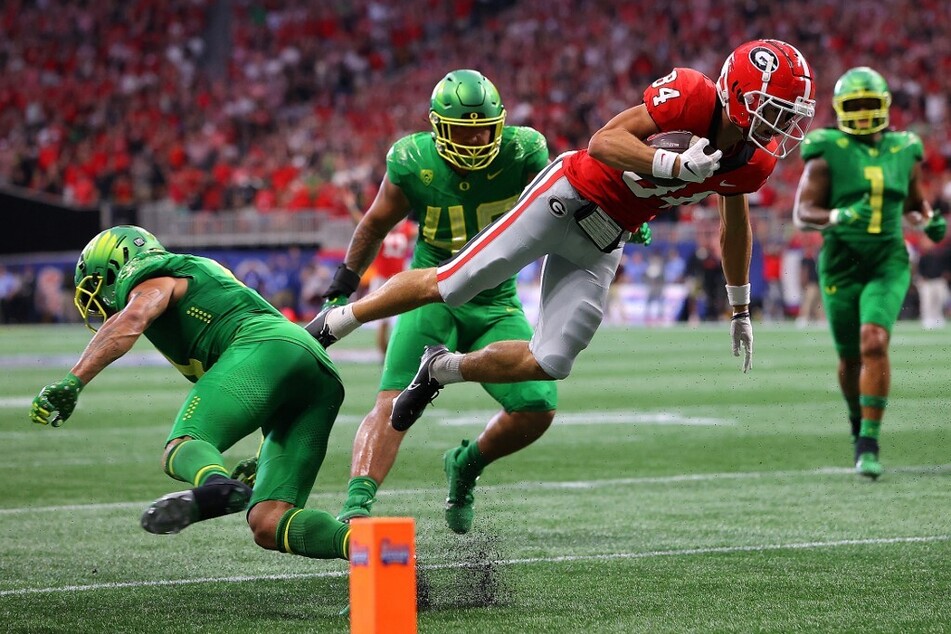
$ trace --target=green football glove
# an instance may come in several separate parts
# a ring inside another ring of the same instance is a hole
[[[344,295],[340,295],[331,299],[327,299],[322,306],[320,312],[323,312],[331,308],[339,307],[348,304],[348,296]]]
[[[946,235],[947,227],[947,220],[939,213],[934,211],[934,213],[929,221],[923,229],[924,232],[931,241],[937,243],[942,241]]]
[[[652,232],[650,227],[647,222],[644,222],[637,231],[632,232],[632,236],[629,242],[639,244],[646,246],[650,245],[652,241]]]
[[[80,392],[84,386],[81,380],[70,372],[62,381],[45,386],[33,401],[29,415],[31,420],[35,423],[58,427],[71,416],[76,406]]]
[[[850,225],[860,218],[860,210],[867,211],[866,215],[871,215],[871,209],[869,203],[870,198],[867,192],[861,200],[847,207],[836,208],[831,210],[827,226],[833,226]]]
[[[258,461],[257,455],[241,461],[237,464],[232,472],[230,477],[243,483],[253,488],[256,478],[257,463]]]

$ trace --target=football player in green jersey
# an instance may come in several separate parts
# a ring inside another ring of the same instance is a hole
[[[943,238],[947,222],[933,211],[923,194],[921,168],[922,142],[914,133],[888,130],[891,96],[884,78],[870,67],[856,67],[846,72],[835,84],[833,99],[838,129],[815,130],[806,137],[801,150],[805,165],[796,198],[794,218],[798,227],[823,231],[823,246],[817,263],[823,300],[839,359],[838,381],[847,406],[854,444],[856,469],[861,475],[875,479],[883,473],[879,457],[879,434],[890,386],[889,342],[891,329],[896,321],[910,283],[909,259],[903,237],[902,220],[923,229],[933,241]]]
[[[163,468],[170,477],[191,484],[193,488],[164,496],[147,508],[140,520],[144,529],[155,534],[175,534],[192,523],[248,509],[247,518],[255,543],[264,548],[316,558],[348,558],[349,528],[325,511],[304,508],[327,449],[327,440],[345,392],[336,370],[323,348],[301,327],[292,323],[215,261],[195,256],[167,252],[151,233],[136,226],[118,226],[100,233],[83,249],[75,271],[75,303],[84,321],[105,319],[66,378],[43,388],[32,404],[30,420],[57,427],[72,415],[81,391],[106,367],[129,351],[142,334],[194,385],[177,416],[164,449]],[[255,488],[230,478],[221,453],[258,429],[263,435]]]
[[[531,128],[505,125],[505,110],[497,88],[478,71],[463,69],[450,72],[438,82],[431,96],[430,120],[433,131],[413,133],[394,142],[386,157],[387,170],[378,194],[354,232],[346,256],[325,296],[332,303],[344,304],[355,289],[360,276],[375,258],[387,233],[408,216],[418,219],[420,226],[411,267],[427,268],[451,257],[473,236],[512,206],[527,183],[549,163],[545,136]],[[411,383],[426,345],[444,344],[461,351],[480,349],[498,340],[529,339],[533,333],[517,296],[514,277],[457,308],[442,304],[427,305],[400,316],[391,335],[376,403],[360,425],[354,441],[348,496],[337,519],[369,515],[377,490],[393,466],[404,435],[389,425],[393,399]],[[444,469],[450,486],[444,515],[451,530],[465,534],[472,525],[473,489],[486,464],[530,445],[546,431],[553,419],[557,402],[556,386],[552,383],[531,381],[511,384],[487,384],[483,387],[502,407],[474,442],[467,440],[444,454]]]

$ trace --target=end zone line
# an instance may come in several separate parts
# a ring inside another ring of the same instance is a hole
[[[792,550],[805,550],[842,547],[944,542],[951,540],[951,535],[932,535],[805,542],[795,542],[787,544],[774,544],[697,548],[678,550],[663,550],[627,553],[605,553],[601,554],[507,559],[495,562],[500,565],[522,565],[590,561],[604,561],[735,553]],[[213,577],[189,579],[123,582],[39,588],[26,588],[0,591],[0,597],[132,588],[193,585],[211,583],[241,583],[253,581],[278,581],[341,577],[347,576],[349,571],[327,571],[316,573],[303,573],[276,575]],[[420,565],[423,570],[447,569],[470,566],[467,563]]]

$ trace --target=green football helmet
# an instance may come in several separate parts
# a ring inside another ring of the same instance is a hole
[[[844,132],[855,135],[869,135],[885,129],[889,123],[889,109],[892,98],[885,79],[875,70],[864,66],[850,69],[839,78],[835,85],[833,93],[833,106],[836,113],[838,128]],[[849,104],[858,100],[869,100],[868,104]],[[873,100],[876,104],[870,108]]]
[[[434,130],[433,135],[438,153],[451,164],[466,170],[478,170],[486,168],[499,153],[502,139],[502,131],[506,113],[497,89],[485,76],[474,70],[463,69],[450,72],[435,86],[431,98],[430,121]],[[467,145],[453,140],[453,129],[490,126],[491,132],[488,143],[484,145]]]
[[[120,271],[129,261],[138,255],[147,252],[164,252],[164,248],[155,236],[146,230],[132,225],[121,225],[101,232],[90,241],[82,251],[76,266],[74,280],[76,288],[74,302],[87,327],[94,331],[98,330],[90,322],[90,317],[96,317],[103,320],[116,312],[116,282]]]

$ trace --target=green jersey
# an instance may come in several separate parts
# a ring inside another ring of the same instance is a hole
[[[911,132],[886,131],[876,144],[867,143],[837,129],[819,129],[808,134],[802,145],[802,158],[806,161],[820,156],[827,162],[829,170],[829,209],[854,206],[861,213],[854,223],[825,228],[823,234],[852,244],[860,243],[880,244],[884,241],[902,240],[902,217],[914,167],[923,157],[923,146],[919,137]],[[867,198],[868,205],[855,205]]]
[[[189,280],[188,290],[178,302],[171,306],[148,327],[144,334],[163,355],[190,381],[195,382],[215,364],[230,344],[240,337],[243,341],[257,341],[267,339],[281,339],[302,343],[332,370],[333,366],[324,351],[305,330],[290,322],[260,295],[237,280],[231,272],[213,260],[191,255],[160,252],[143,254],[129,261],[120,271],[116,284],[116,305],[119,310],[125,307],[132,289],[147,279],[159,277],[185,278]]]
[[[388,179],[403,191],[421,225],[412,263],[413,268],[433,267],[449,258],[492,221],[512,208],[530,178],[544,169],[548,162],[547,142],[542,134],[529,127],[504,126],[500,152],[487,168],[460,175],[437,153],[431,132],[422,132],[403,137],[390,148],[386,158]],[[496,288],[485,291],[471,301],[478,303],[487,303],[516,297],[514,276]]]

